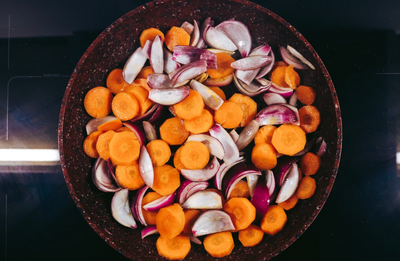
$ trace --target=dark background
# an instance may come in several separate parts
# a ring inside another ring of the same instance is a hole
[[[353,1],[287,0],[283,1],[254,1],[282,17],[302,33],[318,53],[325,64],[334,82],[342,112],[343,126],[343,148],[341,162],[337,178],[327,202],[314,222],[298,240],[273,260],[305,259],[310,260],[400,260],[400,184],[396,154],[398,147],[398,138],[400,102],[400,1]],[[0,148],[38,148],[57,149],[57,125],[61,101],[68,79],[79,59],[90,44],[106,27],[123,15],[147,1],[104,0],[90,1],[52,1],[48,0],[26,1],[6,1],[0,9]],[[0,260],[127,260],[99,238],[85,221],[72,201],[64,181],[59,164],[44,165],[0,165]],[[8,132],[6,126],[7,109],[9,120]],[[6,105],[7,89],[10,103]]]

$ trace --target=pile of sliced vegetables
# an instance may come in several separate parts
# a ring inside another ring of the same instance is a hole
[[[297,70],[315,69],[295,48],[279,46],[282,61],[277,61],[271,47],[267,44],[255,47],[248,27],[237,20],[228,20],[217,25],[208,17],[201,25],[199,21],[186,22],[180,27],[173,26],[165,35],[154,27],[143,31],[140,37],[141,47],[137,48],[127,61],[123,69],[117,68],[109,73],[105,87],[94,87],[85,95],[84,104],[87,113],[94,118],[86,126],[87,136],[82,147],[88,156],[97,159],[93,167],[92,178],[98,190],[114,193],[111,207],[112,215],[121,225],[134,229],[141,228],[142,238],[159,233],[156,246],[160,255],[172,260],[184,258],[190,251],[191,242],[204,245],[205,250],[213,257],[222,257],[230,254],[234,247],[233,237],[237,233],[242,246],[249,247],[259,244],[265,234],[272,236],[282,230],[287,220],[286,212],[294,207],[299,199],[307,199],[313,196],[317,184],[312,175],[317,174],[327,146],[323,139],[314,135],[320,123],[319,111],[313,104],[316,98],[315,89],[302,85]],[[239,90],[227,100],[223,88],[235,88]],[[261,109],[255,99],[260,96],[266,103]]]

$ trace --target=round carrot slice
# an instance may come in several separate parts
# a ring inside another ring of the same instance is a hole
[[[300,126],[305,132],[306,133],[311,133],[316,131],[319,126],[320,122],[321,122],[319,110],[314,106],[312,105],[305,105],[298,110],[300,119]]]
[[[226,101],[215,112],[214,117],[215,122],[220,124],[222,127],[230,129],[238,127],[241,122],[242,122],[243,116],[243,111],[241,107],[237,104],[231,101]]]
[[[99,86],[94,88],[90,89],[85,96],[84,101],[84,107],[87,113],[94,118],[101,118],[107,116],[111,111],[111,104],[113,97],[112,92],[107,88]]]
[[[209,161],[209,151],[207,147],[203,143],[196,141],[189,141],[185,143],[185,144],[182,148],[180,159],[180,160],[187,170],[188,169],[201,169],[205,167]]]
[[[180,145],[185,142],[185,141],[189,135],[189,132],[185,129],[183,121],[181,120],[177,117],[167,119],[161,126],[160,129],[160,133],[161,139],[167,142],[168,144],[173,145]]]
[[[112,70],[107,77],[106,84],[108,89],[114,94],[116,94],[124,90],[125,86],[126,87],[130,85],[123,79],[122,73],[122,69],[118,68],[117,68],[113,70]]]
[[[207,69],[207,74],[208,74],[210,78],[222,78],[226,77],[230,75],[234,72],[234,70],[231,66],[231,63],[235,61],[235,59],[225,52],[221,52],[216,54],[217,60],[217,69]]]
[[[140,188],[145,184],[140,175],[137,161],[135,161],[129,165],[126,166],[122,165],[117,165],[116,169],[115,170],[115,175],[118,182],[123,188],[126,188],[130,190],[136,190]]]
[[[159,29],[153,28],[149,28],[144,30],[143,31],[140,36],[140,41],[141,47],[144,47],[145,43],[146,45],[147,40],[153,41],[157,34],[158,35],[161,37],[162,41],[164,41],[164,35]]]
[[[170,51],[173,52],[176,45],[187,46],[190,44],[190,36],[183,28],[174,26],[166,33],[165,38],[165,44]]]
[[[95,158],[100,157],[96,148],[96,144],[100,135],[103,134],[103,131],[95,131],[93,132],[85,138],[83,146],[84,152],[90,157]]]
[[[96,143],[96,149],[98,153],[101,158],[107,161],[109,159],[110,155],[109,144],[115,133],[114,131],[110,130],[100,135]]]
[[[109,145],[110,157],[113,163],[117,165],[127,165],[131,164],[139,158],[140,150],[140,144],[136,136],[133,132],[119,132],[114,135],[111,140]]]
[[[169,146],[168,143],[162,140],[158,139],[157,139],[148,143],[146,147],[148,151],[154,165],[157,166],[161,166],[167,163],[169,160],[171,156],[171,151]]]
[[[115,116],[123,121],[127,121],[132,119],[138,115],[139,115],[139,111],[140,109],[138,101],[133,94],[126,92],[120,92],[113,98],[112,103],[112,110]]]
[[[277,163],[277,156],[275,148],[270,144],[265,143],[261,143],[254,146],[253,151],[252,149],[251,159],[254,165],[258,168],[263,170],[267,170],[271,169],[275,167]]]

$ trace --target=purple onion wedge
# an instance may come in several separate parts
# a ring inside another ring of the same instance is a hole
[[[265,86],[269,85],[270,87],[268,90],[268,92],[277,93],[281,95],[285,98],[287,98],[291,96],[294,90],[289,87],[282,87],[264,78],[256,78],[256,82],[257,80],[261,85]]]
[[[147,57],[142,51],[142,47],[138,47],[135,51],[129,58],[125,64],[123,70],[122,74],[123,78],[127,83],[132,84],[136,77],[144,66],[146,61],[147,61]]]
[[[149,74],[147,78],[147,83],[151,89],[161,89],[172,88],[171,80],[170,80],[169,76],[163,73],[151,73],[153,74]]]
[[[293,111],[293,108],[288,107],[281,104],[275,104],[273,105],[267,106],[267,107],[263,109],[256,115],[255,120],[256,121],[258,122],[260,126],[269,125],[278,125],[288,123],[295,123],[299,121],[299,119],[296,115],[295,111]],[[294,107],[296,110],[298,109]]]
[[[111,205],[111,209],[112,215],[115,220],[122,225],[133,229],[137,228],[137,225],[135,220],[133,217],[131,209],[129,206],[129,191],[128,189],[124,189],[115,193],[112,199]]]
[[[224,102],[224,100],[217,94],[208,87],[205,85],[195,80],[191,80],[190,85],[193,89],[197,91],[201,95],[204,102],[207,106],[214,110],[215,110],[219,109]]]
[[[232,82],[233,78],[233,74],[232,74],[222,78],[210,78],[210,77],[206,79],[203,83],[204,85],[211,86],[219,86],[219,87],[228,85]]]
[[[197,192],[205,190],[208,186],[209,185],[208,182],[205,181],[201,182],[196,182],[188,180],[185,180],[181,185],[177,193],[177,199],[178,203],[182,205],[190,196]]]
[[[191,181],[206,181],[214,177],[218,170],[220,166],[220,164],[215,156],[203,169],[197,169],[193,170],[185,169],[181,169],[181,174],[187,179]]]
[[[131,210],[134,218],[139,221],[142,225],[147,226],[147,223],[144,218],[142,208],[142,201],[144,196],[149,188],[148,186],[145,186],[136,191],[136,193],[133,198],[131,204]]]
[[[240,80],[235,77],[237,76],[234,76],[234,83],[238,90],[242,93],[248,96],[253,97],[258,95],[269,90],[272,85],[261,85],[254,82],[256,81],[251,82],[250,84],[246,84]]]
[[[217,139],[209,135],[205,134],[196,134],[194,135],[190,135],[187,140],[188,141],[198,141],[204,144],[208,149],[211,155],[212,155],[222,160],[224,158],[225,152],[224,148],[221,142]]]
[[[141,238],[143,239],[148,236],[151,235],[155,234],[159,234],[159,232],[156,227],[155,225],[152,225],[144,227],[141,231]]]
[[[181,64],[188,64],[196,61],[203,60],[207,62],[207,68],[210,69],[217,69],[217,59],[216,54],[206,49],[196,47],[192,46],[175,46],[174,48],[173,57],[172,59],[177,62]]]
[[[214,23],[211,19],[211,17],[208,17],[208,19],[207,17],[201,26],[200,29],[200,33],[198,43],[197,42],[196,47],[200,48],[204,48],[206,47],[206,43],[204,39],[206,29],[211,25],[212,27]]]
[[[111,176],[114,180],[117,185],[121,186],[118,181],[115,174],[115,168],[112,163],[111,158],[109,158],[107,162],[107,167],[108,165],[109,172]]]
[[[143,145],[140,152],[139,160],[138,164],[139,168],[139,173],[142,179],[147,186],[151,188],[153,186],[154,180],[154,173],[153,164],[150,156],[146,148],[147,147]]]
[[[210,25],[208,25],[203,34],[203,38],[207,44],[210,47],[222,50],[232,51],[236,51],[237,49],[236,45],[221,31]]]
[[[280,104],[286,104],[287,102],[285,98],[281,95],[277,93],[268,92],[263,95],[263,99],[267,105]]]
[[[134,124],[131,122],[123,122],[123,125],[131,130],[136,136],[141,146],[144,144],[145,144],[145,135],[143,129],[135,124]]]
[[[274,174],[273,171],[269,170],[265,170],[265,182],[269,192],[269,195],[273,195],[276,191],[275,188],[277,187]]]
[[[271,49],[270,54],[271,58],[271,62],[270,64],[265,66],[260,69],[256,77],[254,78],[258,79],[262,78],[269,73],[272,69],[275,62],[275,56],[273,51]]]
[[[297,58],[305,64],[309,66],[311,69],[315,70],[315,67],[306,59],[296,50],[292,47],[288,45],[287,44],[287,49],[293,56]]]
[[[185,86],[181,87],[164,89],[150,89],[148,98],[157,103],[163,105],[173,105],[180,102],[186,98],[189,94],[189,87]]]
[[[182,204],[182,208],[185,209],[221,209],[223,208],[221,196],[216,192],[212,191],[204,190],[203,191],[199,191],[195,193],[186,199],[186,201]]]
[[[285,201],[291,197],[295,192],[298,186],[300,177],[299,173],[299,169],[297,163],[293,163],[291,168],[289,172],[286,176],[284,181],[280,189],[277,197],[275,201],[276,203],[280,203]]]
[[[183,29],[190,35],[192,34],[194,29],[194,25],[193,25],[190,23],[186,21],[181,25],[182,30]]]
[[[143,127],[145,135],[146,138],[148,142],[150,142],[156,139],[157,139],[157,134],[155,129],[153,125],[150,123],[146,121],[143,121]]]
[[[219,24],[219,25],[215,27],[220,31],[224,33],[235,45],[241,54],[242,57],[246,57],[249,55],[252,45],[252,40],[249,29],[248,28],[245,24],[239,21],[235,20],[228,20]]]
[[[293,93],[290,98],[288,104],[296,107],[297,105],[298,97],[297,92],[293,92]]]
[[[214,177],[214,185],[217,189],[222,190],[222,181],[224,177],[229,170],[231,168],[235,165],[245,161],[244,157],[241,156],[234,162],[228,165],[225,162],[221,164],[221,165],[218,171]]]
[[[142,51],[148,59],[150,59],[151,53],[151,49],[153,41],[147,40],[142,50]]]
[[[96,161],[93,167],[92,172],[92,179],[95,186],[100,190],[104,192],[116,192],[122,189],[116,182],[111,173],[109,170],[107,161],[106,161],[99,157]]]
[[[235,143],[237,142],[239,138],[239,134],[237,133],[235,129],[233,129],[229,134]]]
[[[150,62],[151,68],[152,68],[154,73],[163,73],[164,66],[163,47],[163,43],[161,37],[157,34],[153,41],[151,48],[150,58]]]
[[[223,211],[219,210],[210,210],[203,213],[199,216],[195,222],[192,227],[192,233],[195,237],[200,236],[226,231],[231,231],[236,230],[229,215]]]
[[[251,202],[256,209],[256,219],[259,220],[264,216],[267,211],[268,208],[270,203],[270,195],[264,178],[259,178],[256,185],[254,189],[253,195],[251,198]]]
[[[148,211],[157,211],[162,208],[173,204],[174,201],[176,196],[176,192],[173,193],[165,196],[164,196],[149,203],[143,206],[144,209]]]
[[[252,56],[248,56],[244,58],[239,59],[234,62],[231,63],[231,67],[238,70],[252,70],[260,68],[270,63],[272,59],[270,56],[256,55]]]
[[[181,86],[185,84],[190,80],[198,76],[207,71],[207,62],[203,60],[199,60],[199,61],[192,62],[181,67],[176,70],[169,75],[171,80],[171,82],[174,87],[179,86]]]
[[[298,161],[300,157],[283,156],[277,159],[277,165],[272,169],[277,186],[282,186],[283,183],[287,175],[292,167],[292,165]]]
[[[319,155],[317,156],[321,157],[325,154],[327,149],[327,145],[325,141],[322,137],[318,137],[320,138],[317,138],[316,142],[315,146],[316,145],[315,151],[316,155]]]
[[[299,152],[293,155],[294,157],[298,157],[303,155],[310,151],[315,144],[316,142],[315,135],[312,139],[308,139],[303,149]]]
[[[149,123],[154,124],[163,119],[162,118],[162,117],[167,110],[165,106],[158,104],[157,104],[158,106],[152,115],[148,120]]]
[[[113,116],[107,116],[100,118],[96,118],[89,121],[86,125],[86,131],[87,135],[91,134],[93,132],[98,130],[98,126],[99,126],[109,121],[111,121],[117,119],[117,117]]]
[[[133,118],[131,121],[133,123],[140,122],[138,121],[146,120],[150,119],[153,115],[154,112],[158,110],[158,107],[163,106],[156,103],[152,105],[152,106],[146,113],[141,116]]]
[[[168,49],[164,47],[163,49],[164,67],[164,73],[165,71],[168,75],[169,74],[176,70],[180,67],[180,64],[172,60],[173,55]]]
[[[200,38],[200,29],[198,24],[196,20],[194,20],[193,28],[193,32],[192,32],[190,40],[190,44],[188,45],[192,46],[196,46]]]
[[[246,177],[249,189],[250,198],[251,197],[253,197],[254,190],[258,181],[259,177],[259,175],[249,175]]]
[[[235,70],[234,73],[236,78],[240,80],[244,83],[248,85],[254,80],[258,73],[260,69],[261,68],[256,68],[258,69],[248,70]]]
[[[298,59],[291,54],[285,47],[281,46],[280,46],[279,50],[281,54],[283,61],[288,65],[292,64],[294,69],[303,70],[309,68]]]
[[[228,132],[220,125],[219,124],[215,124],[209,131],[210,135],[220,141],[224,149],[225,155],[224,153],[223,161],[228,165],[236,161],[239,157],[239,151],[235,143],[232,139]]]
[[[201,245],[202,244],[201,240],[196,237],[192,235],[189,235],[190,241],[198,245]]]
[[[241,131],[238,139],[236,142],[236,143],[238,150],[241,150],[245,148],[255,137],[259,128],[259,125],[257,121],[253,120],[249,123],[248,123],[246,127]]]

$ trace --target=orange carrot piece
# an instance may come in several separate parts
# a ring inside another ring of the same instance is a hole
[[[306,143],[306,135],[304,131],[300,127],[296,125],[287,124],[283,124],[274,131],[273,136],[271,141],[273,146],[278,152],[282,154],[291,156],[303,150]]]
[[[314,88],[307,86],[301,85],[297,88],[296,89],[297,97],[300,102],[306,105],[310,105],[314,103],[316,98],[316,93],[314,89]]]
[[[161,139],[165,141],[170,145],[180,145],[185,142],[188,136],[189,136],[189,132],[185,129],[183,121],[181,120],[177,117],[173,117],[166,120],[160,127],[160,133]]]
[[[180,173],[181,171],[181,169],[185,169],[185,167],[180,160],[181,150],[182,152],[182,147],[183,146],[179,147],[176,151],[174,155],[173,162],[174,162],[174,166]]]
[[[208,74],[210,78],[222,78],[226,77],[230,75],[234,72],[234,70],[231,66],[231,63],[235,61],[235,59],[225,52],[221,52],[216,54],[217,60],[217,69],[207,69],[207,74]]]
[[[206,236],[203,243],[204,247],[208,254],[215,258],[221,258],[230,255],[234,248],[234,241],[232,235],[232,233],[228,231],[224,232],[220,232],[212,234]]]
[[[214,125],[214,117],[208,110],[204,109],[203,110],[202,114],[198,117],[194,119],[190,120],[184,120],[184,125],[186,130],[192,133],[197,134],[208,132],[210,128]]]
[[[115,170],[115,174],[117,181],[121,186],[121,187],[126,188],[130,190],[136,190],[140,188],[145,185],[145,184],[140,175],[137,161],[134,161],[134,162],[130,164],[125,166],[123,165],[117,165],[116,169]]]
[[[249,227],[243,230],[239,231],[238,239],[242,244],[245,247],[250,247],[254,246],[258,244],[262,241],[264,234],[264,233],[261,228],[253,224],[252,223]]]
[[[306,199],[310,198],[314,195],[316,188],[316,183],[315,179],[309,176],[304,176],[301,180],[298,187],[296,192],[296,196],[300,199]]]
[[[169,160],[171,156],[171,151],[169,145],[164,141],[160,139],[156,139],[148,143],[146,147],[154,165],[157,166],[161,166],[167,163]]]
[[[300,158],[299,166],[303,174],[304,173],[306,175],[313,175],[317,173],[321,165],[321,159],[319,156],[312,152],[308,152]]]
[[[172,106],[175,112],[178,117],[184,120],[192,120],[198,117],[200,117],[203,111],[204,107],[204,102],[199,92],[191,89],[189,91],[189,95],[182,101]]]
[[[286,72],[286,68],[287,68],[286,64],[278,64],[275,68],[271,73],[271,77],[270,78],[272,82],[282,87],[289,87],[285,80]]]
[[[195,209],[187,209],[184,211],[185,217],[185,225],[183,230],[183,234],[184,233],[188,235],[192,235],[192,227],[197,218],[201,213],[199,210]]]
[[[112,109],[113,113],[115,116],[123,121],[127,121],[132,119],[139,115],[139,109],[140,109],[138,100],[137,100],[133,94],[126,92],[120,92],[113,98],[112,103]]]
[[[217,94],[222,100],[226,101],[226,96],[222,89],[217,86],[209,86],[209,88]]]
[[[132,130],[127,127],[123,126],[124,127],[119,128],[116,130],[114,131],[117,132],[122,132],[127,131],[132,132]]]
[[[116,132],[110,130],[104,133],[99,136],[96,145],[96,149],[98,153],[101,158],[107,161],[110,157],[110,150],[109,145],[113,137],[116,133]]]
[[[126,82],[125,81],[122,75],[122,69],[118,68],[116,68],[111,71],[107,77],[106,81],[106,85],[109,90],[114,94],[124,91],[124,89],[130,85]]]
[[[190,36],[183,28],[174,26],[166,33],[165,38],[165,44],[170,51],[173,52],[176,45],[187,46],[190,44]]]
[[[190,238],[187,236],[183,235],[179,235],[171,239],[167,239],[161,236],[157,239],[156,245],[159,255],[160,255],[170,260],[181,260],[185,258],[190,251],[191,247]]]
[[[148,110],[154,103],[153,101],[148,98],[149,92],[149,91],[138,85],[133,84],[125,88],[125,92],[127,92],[133,94],[137,100],[139,105],[139,115],[141,115],[145,114]]]
[[[179,235],[183,230],[185,223],[185,215],[182,208],[179,204],[176,203],[174,204],[160,209],[156,217],[156,226],[162,238],[171,239]]]
[[[185,167],[185,169],[201,169],[205,167],[208,163],[209,161],[209,151],[207,147],[202,143],[198,141],[189,141],[185,143],[185,144],[182,148],[182,150],[180,156],[180,160]]]
[[[290,64],[290,65],[286,67],[285,72],[285,81],[290,88],[295,89],[296,89],[297,85],[298,87],[300,83],[300,77],[296,71],[295,71],[293,67],[294,67],[293,64]]]
[[[107,116],[111,111],[111,105],[113,98],[112,92],[107,88],[99,86],[94,88],[90,89],[85,96],[84,101],[84,107],[87,113],[94,118],[101,118]]]
[[[297,203],[298,202],[298,198],[295,192],[290,198],[285,201],[278,203],[277,205],[281,207],[285,210],[289,210],[293,208]]]
[[[148,225],[156,225],[156,217],[158,213],[158,211],[148,211],[143,208],[143,206],[162,197],[159,193],[152,191],[150,192],[149,192],[143,197],[142,202],[142,211],[144,219]]]
[[[274,131],[278,128],[277,127],[273,125],[265,125],[258,130],[254,139],[254,143],[257,145],[258,144],[264,144],[262,143],[272,144],[271,142]]]
[[[101,131],[94,131],[85,138],[83,145],[84,152],[90,157],[92,158],[96,158],[99,157],[99,154],[96,148],[96,144],[100,135],[104,133]]]
[[[239,126],[243,119],[243,111],[241,107],[237,104],[233,102],[229,101],[225,101],[215,112],[214,117],[215,122],[220,124],[222,127],[230,129],[235,128]]]
[[[147,79],[148,75],[153,73],[152,67],[150,66],[146,66],[141,69],[143,70],[141,70],[136,78],[138,79],[139,78]]]
[[[164,35],[159,29],[153,28],[149,28],[144,30],[143,31],[139,38],[141,46],[142,48],[146,44],[147,40],[153,41],[157,34],[158,35],[161,37],[162,41],[164,41]]]
[[[319,126],[320,122],[321,122],[319,110],[314,106],[312,105],[305,105],[298,110],[300,119],[300,126],[307,134],[310,133],[315,132]]]
[[[237,197],[248,198],[250,195],[248,184],[245,180],[240,180],[234,187],[231,192],[229,196],[229,199],[235,197]]]
[[[109,148],[110,156],[112,163],[118,165],[131,165],[134,161],[138,160],[140,152],[140,144],[138,140],[136,135],[132,132],[119,132],[114,135],[111,140],[109,144]]]
[[[255,208],[250,201],[246,198],[243,198],[235,197],[230,199],[229,199],[224,206],[224,210],[231,218],[236,230],[241,230],[246,228],[255,220],[256,216],[256,210]]]
[[[240,124],[240,127],[244,127],[254,119],[257,113],[257,103],[251,98],[245,95],[238,93],[236,93],[228,100],[235,103],[239,105],[241,108],[243,112],[243,118]]]
[[[165,164],[166,165],[159,166],[155,166],[154,169],[154,181],[152,189],[160,194],[164,196],[171,194],[177,189],[179,188],[180,184],[180,173],[173,167],[169,165]]]
[[[284,227],[287,221],[287,216],[283,208],[277,205],[269,205],[268,209],[261,222],[261,228],[264,232],[265,233],[272,236],[276,234],[281,231]]]
[[[265,143],[261,143],[254,146],[252,150],[251,159],[254,165],[258,168],[263,170],[267,170],[271,169],[275,167],[277,163],[277,154],[275,148],[270,144]]]
[[[98,131],[106,132],[106,131],[110,130],[114,130],[114,131],[122,127],[122,121],[119,119],[116,119],[109,121],[98,126]]]

